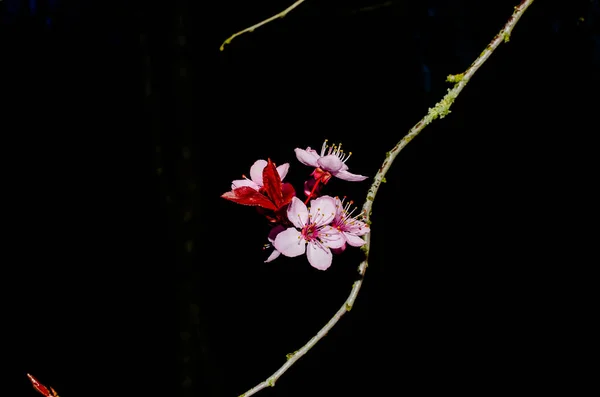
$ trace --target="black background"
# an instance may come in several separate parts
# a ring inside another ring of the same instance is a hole
[[[325,273],[311,268],[305,258],[283,258],[264,264],[267,224],[252,210],[219,198],[259,158],[292,164],[287,179],[299,190],[310,169],[296,161],[293,148],[319,147],[325,138],[354,152],[348,164],[353,172],[374,177],[386,154],[451,87],[445,76],[464,72],[509,18],[517,1],[394,1],[378,8],[376,1],[308,1],[283,19],[237,38],[220,53],[219,46],[226,37],[287,7],[291,2],[74,2],[21,2],[2,0],[0,34],[2,85],[2,143],[4,226],[2,344],[3,386],[20,396],[35,396],[24,374],[31,373],[64,396],[128,395],[237,396],[266,378],[323,326],[343,303],[357,275],[358,248],[342,254]],[[595,183],[593,146],[600,84],[599,1],[556,2],[537,0],[518,23],[508,44],[500,46],[455,102],[450,115],[431,124],[399,154],[374,202],[371,263],[355,306],[322,341],[263,395],[429,395],[452,392],[473,395],[539,390],[540,385],[556,388],[566,381],[551,370],[568,347],[557,347],[562,320],[554,320],[557,313],[575,313],[564,272],[577,263],[593,263],[589,258],[573,259],[586,242],[566,243],[589,222],[585,203]],[[357,184],[334,179],[327,187],[328,194],[346,195],[361,206],[372,179]]]

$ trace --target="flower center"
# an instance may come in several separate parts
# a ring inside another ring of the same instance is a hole
[[[318,229],[314,223],[311,223],[307,225],[302,229],[302,235],[306,241],[312,241],[318,238]]]
[[[356,225],[361,226],[363,222],[365,213],[361,212],[355,215],[353,215],[357,208],[351,208],[354,202],[351,200],[346,203],[346,197],[343,197],[337,205],[338,210],[336,212],[340,214],[340,215],[336,217],[332,223],[334,227],[341,231],[347,230]]]

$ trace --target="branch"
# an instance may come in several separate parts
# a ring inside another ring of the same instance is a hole
[[[429,109],[428,114],[421,119],[396,145],[393,149],[386,153],[386,158],[378,171],[368,192],[366,200],[363,206],[363,212],[368,223],[371,216],[373,202],[381,184],[385,181],[385,176],[400,151],[430,123],[437,118],[443,118],[450,112],[450,108],[456,98],[464,88],[471,78],[502,42],[508,42],[513,29],[527,8],[532,4],[534,0],[523,0],[515,9],[509,20],[480,55],[464,73],[457,75],[449,75],[447,81],[455,83],[454,87],[448,91],[444,98],[433,107]],[[320,340],[330,331],[346,312],[350,311],[360,290],[368,264],[368,257],[371,243],[370,232],[365,237],[366,242],[361,248],[365,255],[364,260],[359,264],[358,271],[360,278],[353,285],[349,295],[344,303],[322,329],[301,348],[295,352],[287,355],[287,362],[268,378],[243,394],[239,397],[248,397],[267,387],[273,387],[278,379],[298,360],[303,356]]]
[[[226,45],[230,43],[234,38],[243,34],[252,32],[256,29],[273,21],[279,18],[282,18],[305,1],[306,0],[298,0],[287,8],[279,13],[268,18],[254,25],[240,31],[234,34],[224,41],[220,47],[220,51],[223,51]]]

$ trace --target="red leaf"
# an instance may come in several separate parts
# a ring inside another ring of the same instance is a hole
[[[295,191],[293,187],[290,183],[283,183],[282,186],[282,206],[286,205],[290,203],[293,197],[295,197]]]
[[[51,397],[56,394],[55,393],[51,393],[44,385],[39,382],[36,378],[29,374],[27,374],[27,375],[33,386],[37,391],[46,397]]]
[[[221,197],[239,204],[251,206],[257,206],[262,208],[269,209],[274,211],[278,209],[277,208],[274,203],[273,204],[269,198],[250,187],[246,186],[242,186],[231,191],[223,194]]]
[[[280,177],[275,165],[269,158],[268,162],[263,171],[263,187],[262,189],[275,205],[277,209],[281,207],[283,202],[282,185]]]

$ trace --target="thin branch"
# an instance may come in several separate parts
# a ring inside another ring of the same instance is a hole
[[[385,176],[400,151],[430,123],[437,118],[443,118],[450,112],[450,108],[456,98],[464,88],[471,78],[502,42],[508,42],[513,29],[523,14],[534,0],[524,0],[515,8],[511,17],[501,30],[468,69],[464,73],[457,75],[449,75],[447,81],[455,83],[454,87],[448,91],[444,98],[433,107],[429,109],[428,114],[421,119],[396,145],[393,149],[386,153],[386,158],[378,171],[368,192],[366,200],[363,206],[363,210],[367,223],[370,220],[374,199]],[[365,255],[364,260],[359,264],[358,271],[360,278],[353,285],[349,295],[344,303],[322,329],[301,348],[295,352],[287,355],[287,362],[268,378],[243,394],[239,397],[248,397],[267,387],[273,387],[278,379],[298,360],[303,356],[334,327],[346,312],[350,311],[360,290],[368,264],[368,258],[371,242],[370,233],[365,236],[366,243],[361,247]]]
[[[256,24],[240,31],[234,34],[224,41],[220,47],[220,51],[223,51],[226,45],[230,43],[234,38],[243,34],[252,32],[256,29],[273,21],[279,18],[282,18],[305,1],[306,0],[298,0],[290,6],[284,10]]]

